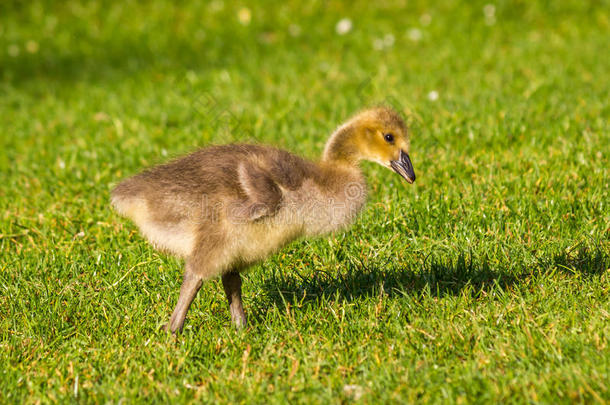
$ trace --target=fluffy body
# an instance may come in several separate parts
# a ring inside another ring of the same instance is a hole
[[[262,259],[297,238],[317,236],[338,230],[351,224],[365,203],[366,185],[360,171],[348,166],[318,165],[285,151],[266,146],[238,144],[208,147],[166,164],[152,168],[119,184],[112,192],[112,204],[119,213],[133,220],[145,236],[156,248],[200,263],[196,272],[206,280],[230,270],[240,270]]]

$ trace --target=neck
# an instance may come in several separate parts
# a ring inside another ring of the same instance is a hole
[[[358,154],[358,150],[354,142],[354,128],[352,123],[348,122],[337,129],[328,140],[326,144],[322,159],[322,162],[333,164],[337,164],[353,166],[358,166],[361,159]]]

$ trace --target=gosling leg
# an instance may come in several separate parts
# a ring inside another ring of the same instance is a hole
[[[224,274],[222,277],[222,282],[228,302],[231,315],[232,321],[238,329],[245,328],[247,323],[246,316],[243,307],[241,296],[241,285],[242,283],[240,273],[233,271]]]
[[[192,302],[202,285],[202,277],[191,271],[190,266],[187,265],[186,267],[182,285],[181,285],[179,297],[177,304],[165,329],[174,333],[182,331],[186,315]]]

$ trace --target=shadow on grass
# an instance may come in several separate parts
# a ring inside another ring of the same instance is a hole
[[[351,300],[383,294],[390,297],[408,294],[413,295],[425,293],[438,297],[463,294],[466,288],[474,296],[485,295],[497,288],[505,290],[538,276],[559,273],[573,277],[590,278],[604,273],[610,266],[610,255],[601,246],[591,250],[584,247],[576,252],[563,252],[549,258],[540,259],[536,265],[525,268],[519,272],[503,271],[493,267],[486,261],[476,262],[471,256],[463,254],[453,261],[427,260],[416,271],[397,265],[380,268],[370,268],[345,263],[345,270],[333,275],[320,270],[304,276],[294,272],[276,272],[264,281],[262,287],[266,294],[251,304],[251,308],[257,308],[255,318],[262,317],[269,303],[283,309],[287,302],[308,302],[330,297]],[[266,305],[260,301],[268,301]]]
[[[34,79],[41,80],[51,80],[63,83],[78,81],[99,82],[129,78],[133,75],[167,70],[208,69],[223,65],[224,59],[220,56],[210,56],[195,46],[180,40],[175,41],[173,49],[164,49],[162,53],[155,53],[146,45],[137,40],[127,38],[121,41],[105,42],[96,43],[95,51],[88,52],[71,49],[59,49],[35,55],[24,54],[17,57],[4,60],[0,69],[0,78],[4,77],[14,86]]]

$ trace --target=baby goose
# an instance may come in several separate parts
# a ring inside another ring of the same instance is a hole
[[[411,184],[416,179],[409,156],[409,138],[406,125],[396,112],[388,108],[374,108],[359,113],[337,129],[328,140],[321,161],[315,163],[279,149],[257,145],[237,144],[208,147],[163,165],[151,168],[120,183],[112,192],[112,204],[119,213],[132,219],[151,243],[158,248],[185,258],[185,272],[177,304],[166,327],[171,332],[181,331],[188,309],[204,281],[220,275],[229,305],[232,320],[238,328],[247,325],[241,298],[241,272],[297,238],[321,235],[341,229],[352,223],[366,201],[366,185],[358,163],[363,160],[371,160],[394,170]]]

